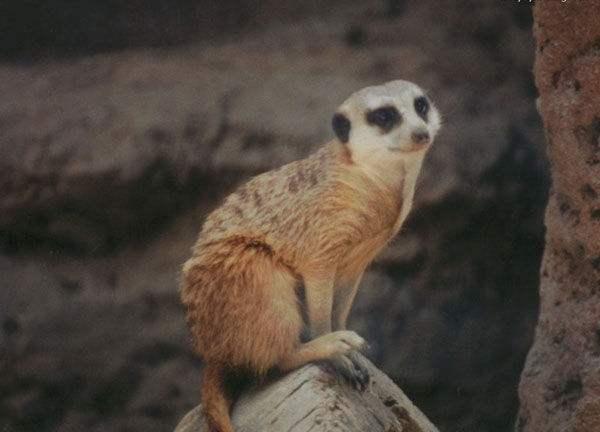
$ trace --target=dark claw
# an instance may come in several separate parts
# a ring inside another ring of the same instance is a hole
[[[362,392],[366,389],[369,383],[370,377],[368,370],[360,361],[358,356],[354,351],[344,356],[335,359],[331,359],[331,363],[335,369],[336,373],[355,389]]]
[[[368,386],[370,379],[370,375],[368,369],[362,360],[360,355],[356,352],[352,351],[347,356],[352,363],[357,376],[359,377],[362,390],[365,390]]]

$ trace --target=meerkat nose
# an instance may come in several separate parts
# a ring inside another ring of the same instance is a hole
[[[430,137],[429,133],[425,130],[420,129],[413,132],[411,137],[414,143],[419,144],[425,144],[429,142],[430,138]]]

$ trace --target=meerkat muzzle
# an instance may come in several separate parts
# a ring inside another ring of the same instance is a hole
[[[430,140],[430,136],[428,132],[424,130],[418,130],[413,132],[411,136],[413,143],[417,144],[418,145],[423,145],[428,144]]]

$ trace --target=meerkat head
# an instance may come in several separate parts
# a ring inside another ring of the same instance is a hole
[[[348,147],[354,159],[362,160],[406,158],[410,155],[423,154],[430,146],[441,125],[441,120],[439,112],[425,93],[420,87],[408,81],[396,80],[377,86],[365,88],[351,95],[337,110],[332,119],[332,127],[338,139]]]

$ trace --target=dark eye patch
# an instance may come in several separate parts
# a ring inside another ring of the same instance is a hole
[[[428,113],[430,108],[430,104],[425,96],[421,96],[414,99],[414,108],[416,113],[426,122],[428,121]]]
[[[351,123],[349,119],[345,115],[340,113],[336,113],[332,119],[332,127],[335,133],[339,140],[343,143],[347,143],[349,139],[349,136],[351,128]]]
[[[378,127],[384,132],[388,132],[402,121],[402,116],[394,106],[388,105],[390,106],[385,106],[369,111],[366,115],[366,119],[368,123],[374,125]]]

